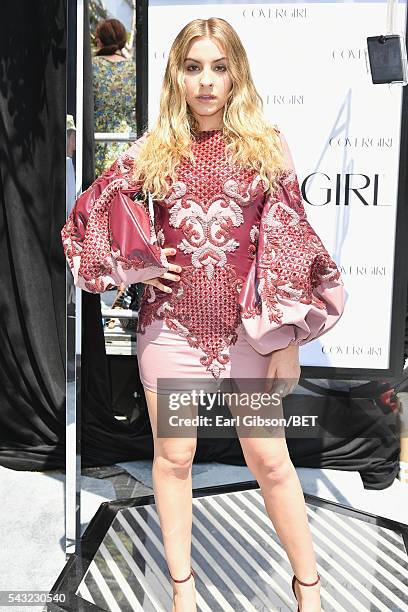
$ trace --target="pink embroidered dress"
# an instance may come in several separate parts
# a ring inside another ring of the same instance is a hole
[[[169,262],[181,265],[180,281],[161,280],[174,290],[168,294],[147,283],[142,299],[137,330],[137,349],[141,381],[147,388],[157,391],[157,378],[264,378],[272,351],[293,343],[302,345],[327,332],[340,318],[344,309],[344,289],[338,268],[307,220],[292,159],[285,140],[280,133],[287,169],[272,195],[265,194],[262,181],[256,171],[230,164],[225,155],[225,143],[222,130],[198,132],[192,142],[195,164],[183,159],[177,170],[177,178],[164,200],[154,202],[154,233],[146,204],[131,198],[141,189],[132,178],[132,168],[145,136],[131,147],[79,197],[61,233],[65,254],[76,285],[87,291],[100,293],[119,284],[144,281],[164,273]],[[176,247],[176,255],[166,259],[162,247]]]

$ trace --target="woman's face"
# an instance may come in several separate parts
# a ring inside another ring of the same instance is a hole
[[[186,100],[193,114],[198,121],[201,129],[211,129],[222,126],[223,109],[227,99],[228,94],[232,87],[232,80],[227,69],[227,59],[223,50],[215,40],[203,37],[199,37],[193,40],[184,62],[184,81],[186,89]]]

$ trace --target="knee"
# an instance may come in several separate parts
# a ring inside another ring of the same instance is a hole
[[[294,468],[292,463],[288,454],[277,455],[267,455],[263,454],[262,456],[258,456],[253,460],[251,469],[259,483],[264,482],[268,482],[275,485],[282,483],[291,475]]]
[[[187,445],[169,448],[162,448],[159,453],[155,454],[155,460],[156,468],[165,473],[177,477],[182,478],[187,476],[191,468],[196,450],[196,445],[192,444],[193,445]]]

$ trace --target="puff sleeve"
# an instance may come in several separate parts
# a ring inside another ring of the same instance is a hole
[[[75,285],[84,290],[93,293],[100,293],[124,283],[129,284],[140,282],[159,276],[168,270],[168,262],[162,249],[157,245],[151,231],[151,221],[148,208],[145,204],[132,198],[141,188],[132,177],[132,170],[139,150],[146,138],[145,134],[130,147],[79,196],[61,231],[61,236],[65,257],[73,275]]]
[[[277,189],[267,196],[260,220],[257,253],[239,295],[241,318],[249,343],[262,355],[292,344],[303,345],[317,338],[332,328],[342,316],[345,304],[345,289],[337,266],[307,219],[291,154],[283,134],[279,132],[287,168],[280,178]]]

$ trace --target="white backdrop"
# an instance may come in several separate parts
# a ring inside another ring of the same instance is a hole
[[[387,369],[389,365],[393,283],[394,244],[396,221],[402,91],[401,86],[373,85],[366,64],[366,37],[386,33],[386,2],[232,3],[200,3],[160,2],[155,0],[149,4],[149,126],[156,120],[162,79],[169,49],[177,33],[189,21],[196,18],[221,17],[229,21],[239,34],[248,53],[255,84],[264,102],[265,115],[283,131],[292,151],[300,183],[306,192],[305,209],[310,222],[341,269],[348,296],[345,313],[333,330],[300,349],[301,364],[308,366]],[[398,9],[397,28],[405,33],[406,3],[401,2]]]

